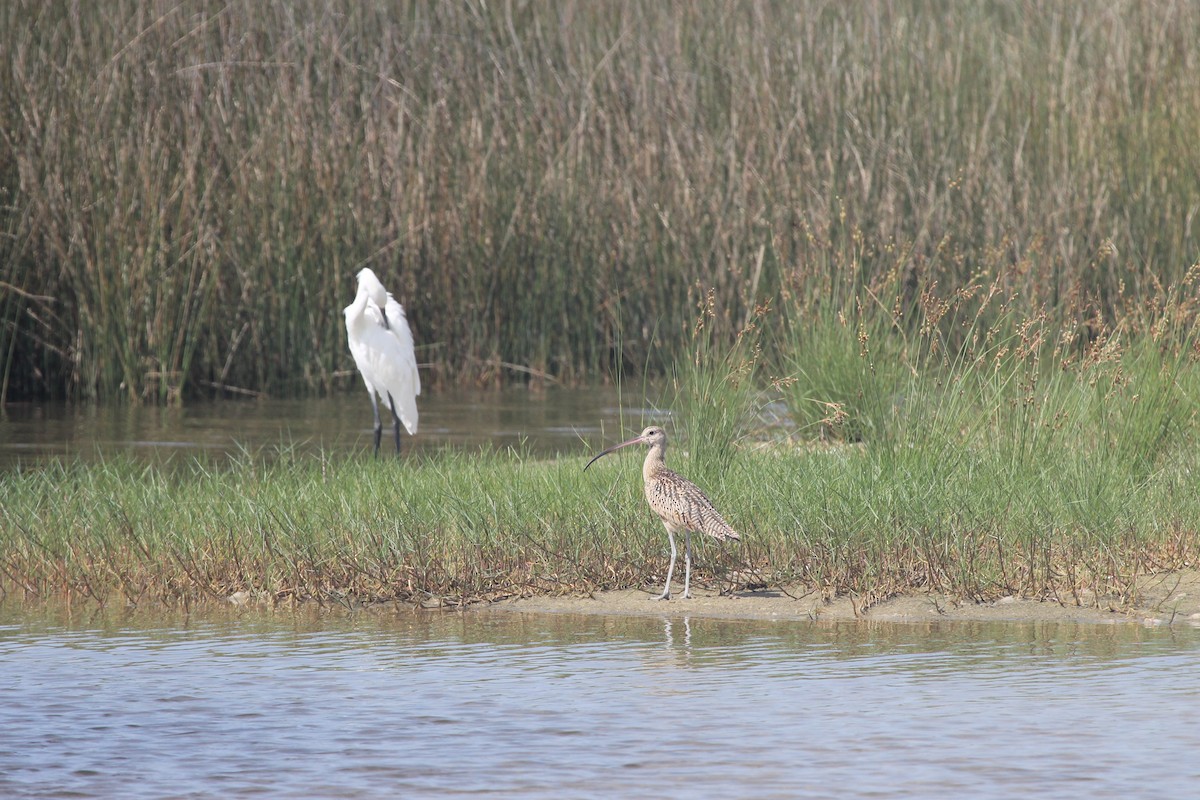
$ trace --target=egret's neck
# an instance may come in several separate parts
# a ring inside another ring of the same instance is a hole
[[[369,290],[364,286],[360,285],[355,298],[353,302],[343,310],[348,321],[361,318],[365,312],[366,306],[369,301]]]
[[[646,481],[650,481],[655,474],[665,468],[665,454],[666,444],[660,442],[650,447],[645,459],[643,467],[643,476]]]

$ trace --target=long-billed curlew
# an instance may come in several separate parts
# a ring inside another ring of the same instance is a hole
[[[344,313],[350,350],[370,395],[374,414],[374,449],[376,458],[379,453],[382,429],[376,394],[383,399],[393,418],[393,430],[396,452],[400,452],[400,426],[402,421],[410,435],[415,435],[418,427],[417,397],[420,393],[420,382],[414,350],[413,338],[403,308],[385,288],[371,269],[365,267],[357,275],[358,288],[354,302],[344,309]]]
[[[694,484],[665,466],[667,438],[664,430],[656,425],[644,429],[639,436],[611,447],[598,454],[585,466],[585,470],[598,459],[619,449],[634,444],[650,445],[643,466],[645,495],[650,508],[658,515],[667,530],[671,548],[671,559],[663,592],[658,599],[670,599],[670,586],[677,553],[675,534],[681,530],[685,531],[685,584],[683,598],[690,599],[690,583],[691,561],[690,533],[694,531],[707,534],[719,540],[740,540],[740,535],[722,517],[705,494]]]

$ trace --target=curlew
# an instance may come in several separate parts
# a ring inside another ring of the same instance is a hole
[[[414,350],[413,338],[403,308],[385,288],[371,269],[365,267],[356,275],[358,287],[354,302],[344,309],[344,313],[350,350],[371,398],[374,415],[374,452],[378,458],[381,440],[382,427],[376,395],[384,401],[393,418],[393,430],[396,452],[400,452],[400,426],[402,422],[410,435],[415,435],[418,428],[416,398],[420,393],[420,382]]]
[[[669,600],[672,575],[677,555],[675,534],[681,530],[685,531],[685,580],[683,598],[690,599],[691,548],[690,543],[690,532],[704,533],[722,541],[740,539],[740,535],[722,517],[705,494],[694,484],[667,467],[665,461],[667,438],[662,427],[651,426],[644,429],[639,436],[604,450],[589,461],[585,470],[598,459],[626,446],[645,443],[649,448],[643,466],[645,495],[651,510],[657,514],[667,531],[671,549],[671,559],[663,592],[658,599]]]

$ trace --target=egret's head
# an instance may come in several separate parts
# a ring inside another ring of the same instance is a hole
[[[364,290],[368,292],[370,299],[381,309],[385,308],[387,303],[387,293],[385,288],[371,268],[364,268],[357,273],[357,280],[360,291]]]

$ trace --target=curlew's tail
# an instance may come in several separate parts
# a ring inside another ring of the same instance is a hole
[[[702,526],[702,532],[715,538],[722,541],[730,540],[737,541],[741,538],[740,534],[734,529],[718,514],[714,510],[711,515],[707,515]]]
[[[741,537],[739,533],[727,524],[726,524],[722,533],[723,534],[717,536],[718,539],[740,541]]]

